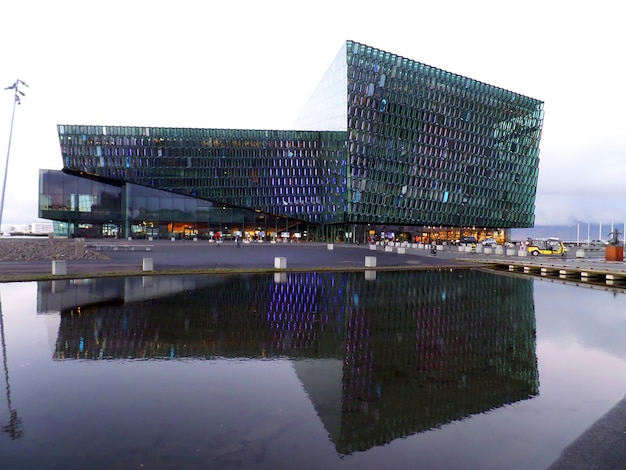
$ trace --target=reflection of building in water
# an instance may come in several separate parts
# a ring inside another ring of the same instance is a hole
[[[375,283],[366,281],[362,273],[288,273],[287,282],[275,283],[271,275],[222,278],[219,283],[160,297],[150,296],[143,301],[117,302],[69,307],[63,311],[54,359],[166,358],[285,357],[296,359],[294,366],[328,432],[342,455],[367,448],[537,395],[538,377],[535,352],[535,326],[532,280],[491,274],[482,271],[379,272]]]

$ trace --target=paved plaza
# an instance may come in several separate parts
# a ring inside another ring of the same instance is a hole
[[[625,262],[606,262],[599,252],[589,253],[585,258],[567,257],[537,257],[467,252],[456,246],[440,246],[436,256],[432,255],[429,249],[412,245],[405,247],[395,246],[313,243],[243,243],[238,247],[234,241],[227,241],[218,245],[210,241],[130,240],[86,240],[86,250],[97,251],[106,259],[69,259],[65,261],[67,276],[84,277],[92,275],[114,275],[145,274],[145,259],[149,260],[154,274],[165,274],[184,271],[197,272],[270,271],[275,269],[275,258],[283,258],[284,270],[347,270],[366,269],[366,262],[370,267],[373,257],[376,269],[417,269],[449,267],[462,268],[474,268],[504,260],[527,263],[540,263],[571,267],[583,267],[609,270],[624,273],[626,269]],[[0,261],[0,281],[35,279],[52,274],[52,260],[36,261]]]

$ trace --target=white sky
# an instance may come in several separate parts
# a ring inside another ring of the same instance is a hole
[[[29,85],[15,116],[2,224],[30,223],[37,220],[38,169],[61,169],[62,163],[55,125],[66,124],[217,128],[289,129],[345,40],[349,39],[544,101],[545,115],[535,225],[581,222],[623,223],[626,218],[626,95],[625,26],[626,2],[619,0],[474,0],[282,0],[203,0],[0,0],[0,175],[4,176],[13,101],[12,91],[2,90],[19,78]]]

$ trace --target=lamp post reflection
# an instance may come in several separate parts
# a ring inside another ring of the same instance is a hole
[[[3,363],[4,373],[6,388],[6,393],[9,415],[9,420],[7,424],[2,426],[2,431],[8,433],[11,439],[14,440],[23,437],[24,433],[22,427],[22,422],[20,417],[18,417],[17,411],[13,409],[11,399],[9,377],[6,349],[6,343],[4,329],[2,307],[1,298],[0,300],[0,339],[2,343]]]

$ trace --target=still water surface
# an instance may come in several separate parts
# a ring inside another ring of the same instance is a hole
[[[475,271],[445,271],[405,273],[289,273],[242,276],[142,277],[1,284],[3,384],[4,397],[0,403],[0,469],[250,468],[255,469],[327,468],[541,469],[551,466],[563,449],[624,397],[626,390],[626,295],[621,291],[593,289],[537,279]]]

